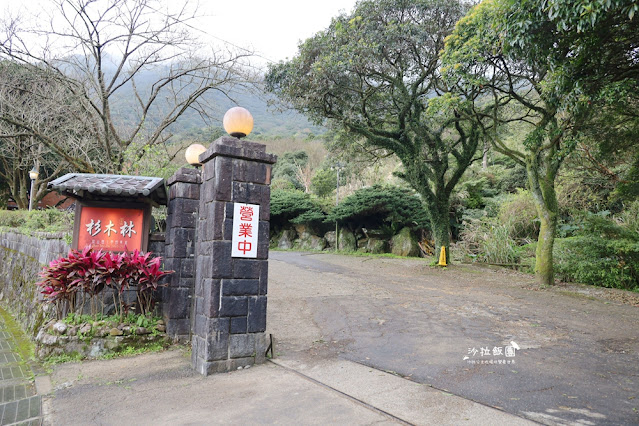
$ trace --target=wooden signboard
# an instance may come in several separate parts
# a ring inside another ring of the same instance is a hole
[[[151,209],[149,205],[100,202],[87,203],[79,202],[76,210],[72,248],[81,250],[88,246],[98,250],[118,252],[138,250],[147,251]]]

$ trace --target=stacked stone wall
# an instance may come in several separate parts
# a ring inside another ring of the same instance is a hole
[[[2,232],[0,236],[0,300],[5,308],[9,310],[31,337],[35,337],[39,329],[46,321],[50,314],[47,310],[47,306],[41,303],[41,296],[35,283],[39,280],[39,272],[54,259],[67,255],[70,247],[64,240],[64,234],[54,233],[38,233],[34,237],[13,232]]]

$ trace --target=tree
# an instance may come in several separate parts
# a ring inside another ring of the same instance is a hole
[[[34,205],[47,194],[47,183],[64,171],[87,168],[98,163],[104,158],[95,140],[95,134],[91,125],[92,117],[87,115],[87,110],[82,103],[83,99],[76,96],[70,91],[64,78],[51,72],[46,68],[4,60],[0,64],[0,116],[4,118],[0,120],[0,174],[10,195],[20,209],[28,209],[30,194],[30,183],[29,170],[35,166],[40,173],[34,187]],[[24,130],[25,125],[35,131],[29,132]]]
[[[541,223],[536,253],[535,272],[541,284],[550,285],[554,283],[553,262],[553,248],[558,219],[558,211],[555,181],[563,162],[583,136],[586,124],[596,112],[589,105],[602,89],[612,83],[636,75],[637,67],[636,54],[637,30],[631,21],[636,7],[621,1],[586,3],[569,0],[559,0],[546,2],[502,0],[488,0],[475,7],[457,25],[452,35],[448,38],[443,56],[444,70],[451,80],[467,90],[481,89],[485,95],[480,102],[489,105],[488,109],[475,109],[473,116],[481,125],[485,135],[491,137],[495,148],[526,167],[530,187]],[[514,122],[528,124],[528,131],[521,146],[509,146],[500,139],[500,130]],[[594,70],[590,69],[598,59],[599,54],[611,61]]]
[[[240,62],[248,53],[213,51],[202,57],[206,50],[189,24],[197,15],[188,2],[172,8],[156,0],[54,0],[55,8],[48,25],[44,22],[36,22],[26,29],[18,19],[4,21],[4,38],[0,44],[0,55],[19,61],[45,66],[66,78],[68,90],[85,100],[86,114],[94,118],[95,135],[104,153],[103,160],[99,164],[85,163],[74,157],[70,162],[77,169],[87,172],[98,171],[116,173],[126,171],[125,153],[130,146],[138,147],[132,161],[143,156],[148,147],[164,144],[171,136],[170,128],[187,109],[195,109],[206,117],[208,107],[202,95],[211,90],[227,93],[235,85],[245,83],[250,77]],[[11,124],[36,137],[40,137],[48,148],[57,152],[62,151],[61,140],[45,140],[29,122],[19,121]],[[126,107],[134,112],[124,116],[117,114],[118,106],[114,99],[116,93],[126,93],[130,104]]]
[[[420,194],[428,210],[436,248],[445,247],[449,254],[450,232],[450,194],[476,153],[480,133],[476,125],[464,122],[460,113],[453,108],[438,108],[437,97],[448,91],[439,74],[439,52],[443,47],[444,40],[466,9],[461,2],[438,0],[380,0],[359,2],[352,13],[335,17],[329,27],[302,43],[298,53],[292,60],[271,66],[266,77],[267,89],[318,123],[326,123],[344,133],[342,140],[352,147],[360,144],[379,155],[393,154],[401,161],[404,171],[398,175]]]

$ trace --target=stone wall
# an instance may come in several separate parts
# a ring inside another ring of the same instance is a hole
[[[39,330],[55,313],[48,311],[49,305],[41,303],[42,298],[35,283],[39,280],[39,272],[53,260],[67,255],[71,247],[64,240],[65,233],[37,233],[33,236],[24,235],[14,232],[1,232],[0,237],[0,300],[19,322],[28,335],[35,338]],[[149,250],[160,256],[164,256],[164,234],[152,234],[149,240]]]
[[[41,297],[35,284],[38,280],[38,274],[46,264],[57,258],[67,255],[70,248],[68,244],[63,240],[64,234],[38,233],[34,237],[12,232],[1,232],[0,237],[0,300],[19,322],[30,336],[34,337],[47,318],[47,306],[40,303]]]

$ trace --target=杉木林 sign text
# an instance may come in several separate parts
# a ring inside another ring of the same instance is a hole
[[[77,218],[74,234],[74,246],[80,250],[89,245],[96,250],[117,251],[131,251],[136,249],[142,251],[146,250],[146,246],[148,230],[148,224],[146,218],[146,211],[145,207],[135,208],[125,208],[90,206],[85,206],[80,207],[79,216],[79,224]]]

